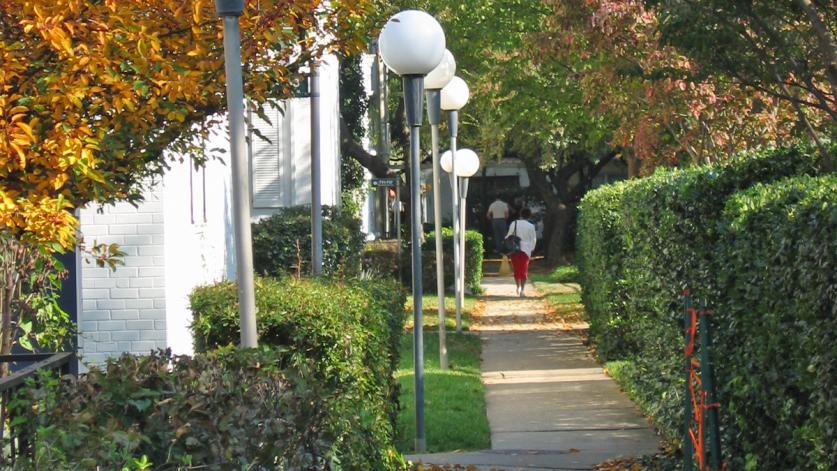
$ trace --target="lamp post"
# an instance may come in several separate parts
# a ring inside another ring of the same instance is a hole
[[[467,224],[466,212],[469,178],[475,174],[479,169],[480,161],[478,155],[470,149],[460,149],[455,158],[459,161],[456,168],[458,177],[460,178],[460,219],[462,228],[460,232],[460,274],[459,274],[462,292],[464,293],[466,253],[466,244],[465,239]]]
[[[469,96],[469,90],[465,81],[456,75],[441,91],[441,108],[448,112],[448,125],[450,137],[450,151],[456,155],[458,129],[458,111],[467,103]],[[461,322],[461,317],[463,297],[462,289],[464,285],[459,275],[460,271],[459,267],[461,258],[459,252],[465,248],[459,246],[459,232],[461,228],[459,221],[459,198],[458,183],[455,168],[455,159],[452,159],[451,168],[452,206],[454,241],[454,261],[456,308],[456,329],[458,333],[462,331]]]
[[[233,211],[235,230],[236,270],[238,286],[241,344],[245,348],[257,347],[256,314],[252,249],[248,163],[246,159],[243,84],[241,69],[239,18],[243,11],[244,0],[215,0],[217,14],[223,18],[223,27],[227,101],[228,107],[232,171]]]
[[[460,257],[456,277],[460,290],[464,291],[465,263],[465,233],[466,225],[465,210],[469,178],[475,174],[479,169],[480,159],[472,149],[458,149],[454,157],[452,151],[446,151],[441,158],[441,163],[442,169],[451,174],[451,178],[456,177],[459,181],[459,192],[460,198],[459,202],[461,230],[459,231],[458,239],[460,247],[459,254]]]
[[[429,14],[416,10],[407,10],[395,14],[384,26],[378,39],[381,55],[387,67],[402,77],[407,123],[410,129],[410,163],[412,274],[414,333],[414,353],[416,408],[416,427],[415,452],[423,452],[426,448],[424,428],[424,383],[423,360],[422,295],[421,248],[420,233],[421,229],[420,190],[420,129],[423,119],[423,77],[436,68],[443,58],[445,49],[445,35],[439,23]]]
[[[310,87],[309,91],[311,140],[310,146],[311,160],[311,209],[312,223],[311,227],[312,237],[312,271],[314,275],[321,275],[323,268],[322,208],[321,195],[321,162],[320,121],[320,95],[319,62],[315,59],[310,62]]]
[[[434,209],[434,222],[435,236],[439,331],[439,346],[440,368],[444,370],[448,368],[448,364],[446,344],[445,297],[443,241],[441,231],[441,186],[439,164],[439,125],[441,121],[441,90],[453,78],[455,71],[455,61],[450,51],[446,50],[442,62],[425,77],[424,82],[426,93],[428,116],[431,127],[432,159],[432,178]]]

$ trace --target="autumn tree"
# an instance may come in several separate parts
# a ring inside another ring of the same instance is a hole
[[[604,113],[614,117],[616,124],[612,145],[623,150],[628,160],[642,159],[647,171],[658,165],[710,162],[725,158],[743,149],[784,142],[801,133],[792,105],[760,90],[746,89],[717,74],[711,74],[676,48],[661,41],[658,11],[646,8],[641,2],[626,0],[570,0],[562,2],[550,1],[555,12],[549,19],[551,32],[541,40],[543,53],[571,64],[576,68],[586,102],[599,114]]]
[[[225,107],[222,29],[211,0],[0,0],[0,234],[4,242],[0,246],[0,303],[3,315],[1,355],[9,352],[24,322],[17,313],[38,316],[25,303],[26,273],[40,258],[71,248],[76,243],[74,210],[92,202],[139,201],[144,185],[166,170],[164,149],[195,156],[198,160],[210,158],[204,145],[210,128],[220,122]],[[302,64],[326,51],[353,52],[363,46],[373,0],[335,1],[305,0],[248,2],[241,20],[243,68],[246,94],[259,108],[289,96]]]

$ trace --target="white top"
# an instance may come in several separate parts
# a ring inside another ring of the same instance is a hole
[[[537,243],[537,237],[535,225],[526,220],[518,219],[511,223],[506,238],[515,234],[521,239],[520,244],[520,250],[525,253],[530,257]]]
[[[496,200],[488,207],[488,213],[492,219],[504,219],[508,217],[509,211],[509,207],[506,203],[501,200]]]

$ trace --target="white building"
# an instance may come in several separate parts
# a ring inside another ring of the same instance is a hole
[[[216,159],[198,170],[186,159],[171,162],[171,168],[162,179],[147,190],[144,202],[136,207],[126,203],[82,209],[80,217],[82,234],[86,243],[117,243],[125,254],[124,265],[112,270],[84,262],[80,271],[81,297],[78,318],[80,355],[84,363],[97,363],[124,352],[143,354],[158,348],[170,348],[177,354],[193,353],[192,338],[188,328],[192,318],[188,306],[188,295],[195,286],[233,278],[235,274],[230,166]],[[252,211],[254,219],[270,214],[280,207],[310,203],[310,108],[308,98],[297,98],[286,101],[283,113],[276,109],[269,111],[270,125],[252,114],[252,125],[272,142],[265,142],[254,135],[250,136]],[[324,205],[339,205],[340,190],[338,63],[332,55],[321,62],[321,132],[322,200]],[[226,128],[212,137],[211,147],[228,148]]]

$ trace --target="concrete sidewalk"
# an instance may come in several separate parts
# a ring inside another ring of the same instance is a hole
[[[548,317],[549,308],[531,286],[527,298],[516,297],[513,279],[505,278],[484,278],[486,309],[472,329],[479,332],[483,339],[482,378],[486,388],[487,412],[491,430],[491,449],[477,452],[447,453],[407,456],[412,461],[440,465],[459,465],[481,470],[590,470],[595,465],[612,458],[656,452],[659,440],[635,406],[590,356],[578,337]]]

